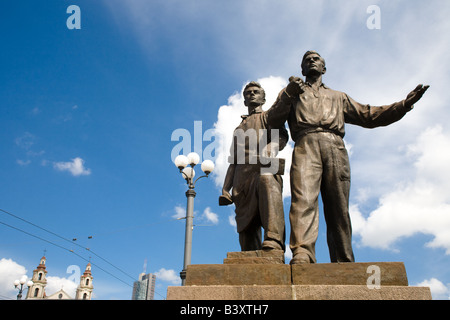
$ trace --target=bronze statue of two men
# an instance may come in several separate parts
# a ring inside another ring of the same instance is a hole
[[[236,222],[242,251],[259,250],[284,249],[285,232],[282,193],[282,170],[262,170],[267,167],[262,159],[274,160],[275,154],[287,144],[287,134],[285,126],[287,120],[291,138],[295,143],[290,171],[291,201],[289,216],[291,231],[289,244],[293,255],[290,264],[309,263],[316,263],[315,246],[318,235],[319,213],[318,199],[320,193],[322,197],[324,215],[327,226],[327,241],[331,262],[355,262],[351,241],[352,231],[349,210],[350,170],[349,160],[343,139],[345,132],[345,123],[371,128],[389,125],[401,119],[422,96],[429,86],[418,85],[404,100],[383,106],[373,106],[359,103],[344,93],[330,89],[321,80],[326,71],[325,61],[316,51],[307,51],[303,56],[301,67],[305,82],[299,77],[291,77],[287,86],[280,92],[276,101],[266,112],[261,109],[265,101],[263,88],[253,81],[246,86],[243,93],[245,104],[248,108],[249,116],[243,116],[242,124],[236,128],[231,152],[230,163],[219,204],[224,205],[234,202],[236,207]],[[254,142],[246,136],[238,138],[246,130],[256,133],[256,137],[265,137]],[[264,230],[264,240],[261,239],[261,226]],[[240,149],[245,156],[237,157]]]

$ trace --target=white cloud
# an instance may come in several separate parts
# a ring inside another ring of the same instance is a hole
[[[57,277],[55,276],[48,276],[46,278],[47,280],[47,284],[45,290],[47,296],[48,296],[62,289],[67,293],[70,297],[75,298],[76,291],[78,284],[70,279]]]
[[[37,107],[36,107],[32,109],[31,112],[32,115],[37,115],[42,112],[41,111],[38,107]]]
[[[235,218],[235,214],[233,213],[228,216],[228,221],[231,226],[236,227],[237,227],[237,224]]]
[[[78,157],[77,157],[68,162],[56,162],[53,164],[55,169],[59,170],[60,171],[66,171],[70,172],[73,176],[87,175],[91,175],[91,170],[84,167],[84,160]]]
[[[202,215],[197,218],[201,220],[201,221],[205,221],[209,223],[215,224],[219,224],[219,219],[217,214],[213,212],[212,212],[210,207],[208,207],[204,210]],[[172,218],[177,219],[185,218],[186,216],[186,210],[185,208],[180,206],[176,206],[174,209],[176,213],[172,216]],[[194,212],[194,218],[196,218],[198,212]]]
[[[203,212],[203,214],[197,218],[203,221],[206,221],[210,223],[217,224],[219,223],[219,219],[217,214],[213,212],[212,212],[210,207],[207,207]],[[173,217],[171,218],[177,219],[181,219],[186,217],[186,209],[181,206],[177,206],[174,208],[175,214],[171,216]],[[197,216],[197,212],[195,210],[194,214],[194,218],[198,217]]]
[[[29,160],[24,160],[18,159],[16,160],[17,164],[19,164],[21,166],[26,166],[30,164],[31,162],[31,160],[27,159]]]
[[[219,223],[219,219],[217,214],[213,212],[212,212],[210,207],[207,207],[204,211],[203,216],[207,221],[213,223],[213,224],[217,224]]]
[[[181,280],[179,275],[172,269],[166,270],[168,269],[162,268],[160,270],[154,273],[156,276],[158,280],[160,280],[172,283],[172,284],[177,285],[181,284]]]
[[[429,287],[432,295],[433,300],[446,300],[450,299],[450,287],[447,286],[437,279],[435,278],[430,278],[432,279],[425,280],[421,282],[414,286],[423,287]]]
[[[25,267],[15,262],[11,259],[2,258],[0,261],[0,296],[16,299],[18,292],[18,290],[14,288],[14,281],[19,280],[27,274],[27,271]],[[62,289],[71,297],[75,298],[79,280],[79,274],[77,273],[74,279],[70,279],[73,275],[68,278],[63,278],[55,276],[46,276],[47,284],[45,290],[47,296],[51,295]],[[22,295],[22,299],[25,299],[27,292],[26,285]],[[31,275],[26,279],[31,281]]]
[[[20,265],[11,259],[2,258],[0,261],[0,295],[6,297],[13,299],[15,299],[18,293],[18,290],[14,288],[14,280],[20,280],[25,274],[26,276],[27,271],[25,267]],[[23,299],[26,294],[26,288],[23,294]]]
[[[286,243],[286,249],[284,255],[286,264],[287,262],[288,264],[291,259],[292,259],[293,255],[291,250],[288,243],[287,245]]]
[[[341,37],[349,31],[352,23],[357,23],[361,27],[355,30],[366,31],[366,6],[359,4],[347,4],[314,0],[288,1],[281,5],[275,2],[254,0],[226,2],[216,1],[202,1],[201,5],[195,2],[159,2],[140,0],[128,2],[110,0],[104,2],[111,10],[118,24],[126,25],[127,29],[134,29],[137,38],[151,57],[158,51],[158,43],[162,37],[165,43],[172,44],[166,52],[175,62],[188,56],[197,59],[205,52],[209,52],[204,45],[221,49],[205,59],[217,59],[232,72],[246,74],[261,74],[261,69],[265,69],[265,74],[273,74],[274,69],[282,74],[299,67],[299,56],[315,44],[315,49],[328,52],[349,50]],[[177,49],[170,51],[172,47]]]
[[[172,215],[172,218],[177,219],[184,218],[186,217],[186,213],[185,208],[184,208],[180,206],[176,206],[174,209],[176,213],[175,215]]]
[[[23,149],[28,150],[34,145],[36,140],[36,136],[28,132],[25,132],[24,134],[20,136],[15,139],[15,142],[17,146]]]
[[[27,271],[25,267],[17,263],[11,259],[2,258],[0,261],[0,296],[8,297],[15,299],[18,293],[18,290],[14,288],[14,281],[19,280],[24,276],[26,276]],[[47,284],[45,289],[47,297],[48,296],[62,289],[74,299],[78,284],[72,280],[53,276],[46,276]],[[26,286],[21,299],[25,299],[27,292]],[[27,280],[31,280],[30,276]]]
[[[420,135],[415,144],[408,147],[408,155],[415,158],[414,167],[414,174],[410,179],[406,177],[391,188],[384,189],[384,194],[380,197],[378,207],[366,216],[361,211],[357,203],[351,206],[351,215],[354,234],[360,236],[360,245],[387,249],[393,249],[393,244],[399,239],[412,236],[418,233],[432,235],[433,239],[425,245],[429,247],[445,249],[446,254],[450,254],[450,196],[447,192],[450,188],[450,171],[448,167],[450,160],[450,135],[443,132],[442,127],[436,126],[426,130]]]

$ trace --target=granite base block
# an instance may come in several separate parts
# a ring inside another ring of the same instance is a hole
[[[291,285],[291,269],[289,265],[273,264],[206,264],[204,265],[188,265],[186,273],[186,286],[191,286],[195,285],[199,286],[204,285]]]
[[[286,286],[278,285],[246,286],[226,286],[198,286],[168,287],[167,296],[167,300],[431,300],[431,295],[429,287],[422,287],[384,286],[379,289],[370,289],[366,286],[352,285],[292,285]]]

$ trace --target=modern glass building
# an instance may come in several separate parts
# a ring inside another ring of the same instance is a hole
[[[155,286],[156,276],[150,273],[150,274],[141,273],[139,276],[139,280],[134,282],[133,288],[132,299],[133,300],[154,300]]]

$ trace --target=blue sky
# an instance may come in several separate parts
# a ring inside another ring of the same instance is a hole
[[[351,208],[356,261],[401,261],[405,263],[410,285],[431,285],[434,299],[448,299],[450,295],[450,176],[450,133],[448,128],[449,76],[448,41],[450,6],[442,1],[282,1],[188,1],[101,0],[95,1],[45,1],[6,0],[0,3],[2,46],[0,53],[0,139],[1,143],[0,208],[67,239],[77,238],[76,243],[71,243],[0,211],[0,245],[1,297],[15,298],[12,282],[23,273],[30,277],[46,249],[48,275],[56,292],[61,286],[72,291],[73,265],[83,270],[89,259],[93,265],[95,299],[130,299],[132,282],[144,270],[157,274],[156,299],[164,299],[169,285],[179,285],[178,275],[182,268],[184,243],[184,220],[178,220],[186,206],[186,185],[172,162],[171,154],[181,141],[173,138],[174,132],[189,132],[202,153],[212,142],[217,148],[213,158],[217,170],[207,179],[199,180],[196,190],[192,264],[221,263],[228,251],[239,251],[238,238],[233,223],[233,207],[219,207],[218,202],[224,171],[223,158],[228,147],[227,138],[246,111],[240,93],[246,82],[256,80],[262,83],[269,97],[266,108],[291,75],[300,75],[300,58],[306,50],[315,49],[325,58],[328,68],[323,80],[331,88],[345,92],[360,102],[381,105],[401,100],[419,83],[432,85],[425,96],[405,118],[392,126],[370,130],[347,125],[345,140],[349,150],[352,172]],[[66,25],[68,6],[77,4],[81,11],[81,29],[69,30]],[[318,263],[329,262],[325,236],[325,225],[322,219],[317,251]],[[370,4],[380,7],[380,29],[367,28]],[[287,219],[290,201],[288,181],[285,176],[285,214]],[[201,136],[207,132],[214,134],[213,142]],[[289,162],[290,143],[284,154]],[[37,239],[29,233],[52,242]]]

